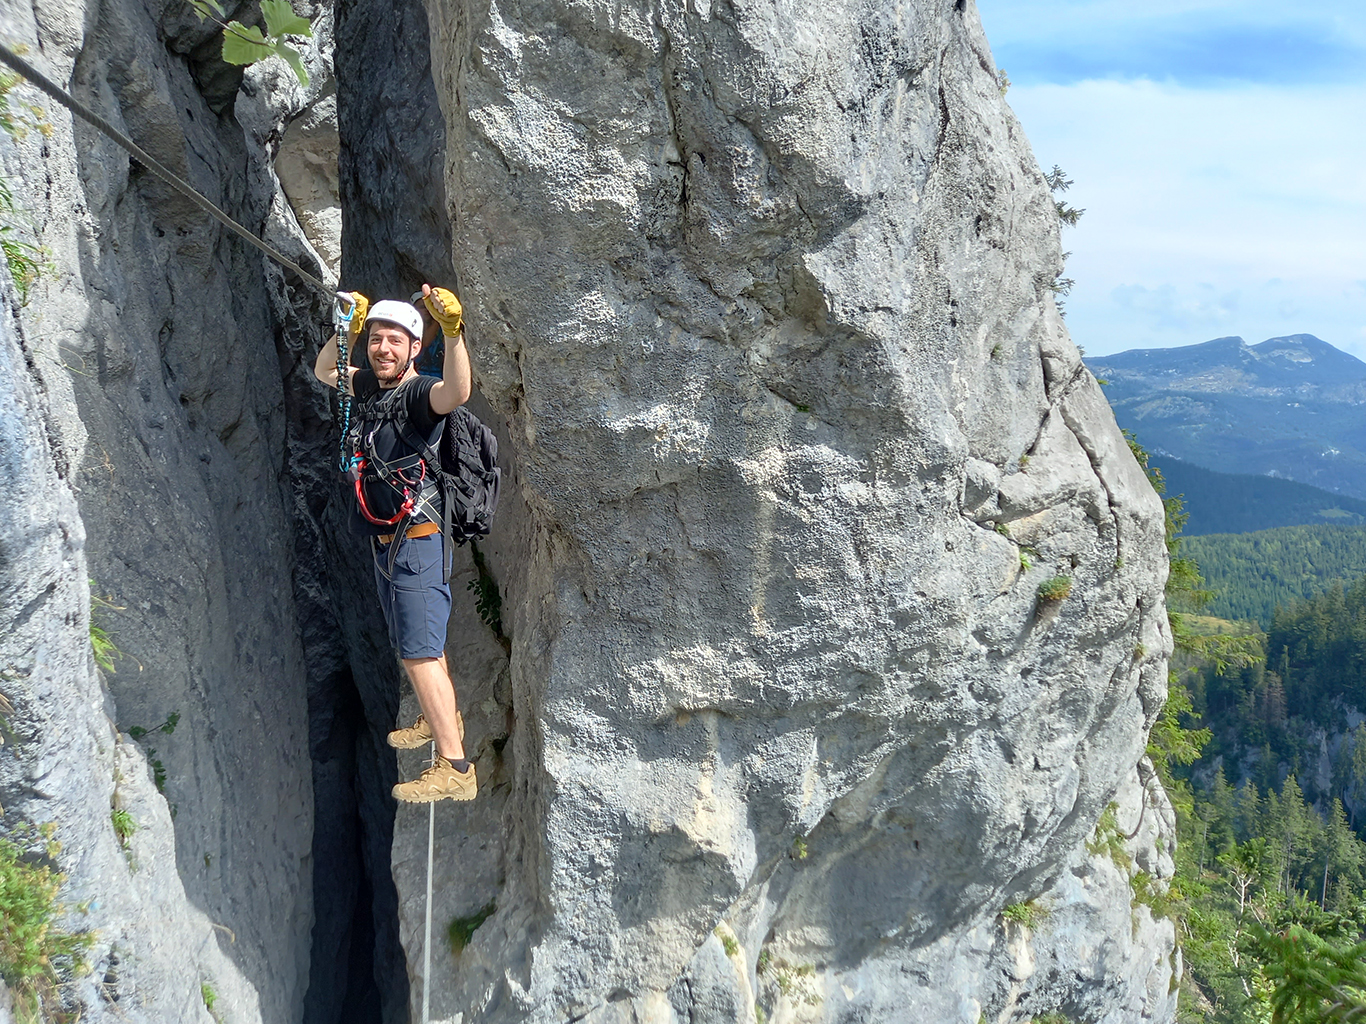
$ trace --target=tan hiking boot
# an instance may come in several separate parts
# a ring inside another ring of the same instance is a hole
[[[432,741],[433,737],[430,727],[425,720],[425,716],[419,715],[413,726],[394,730],[389,733],[387,739],[388,744],[392,747],[405,750],[418,748],[424,744]],[[462,714],[457,710],[456,715],[457,732],[462,742],[465,734],[465,728]]]
[[[465,773],[458,772],[449,760],[437,754],[433,763],[415,780],[393,786],[392,795],[399,801],[411,803],[428,803],[443,799],[469,801],[475,798],[477,791],[477,781],[475,767],[472,761]]]

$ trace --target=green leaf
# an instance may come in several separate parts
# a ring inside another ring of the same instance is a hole
[[[214,0],[188,0],[201,21],[209,17],[220,16],[225,16],[226,12],[223,6]]]
[[[268,43],[258,27],[253,26],[249,28],[234,20],[225,28],[222,55],[226,62],[238,65],[249,65],[270,56],[275,52],[273,47]]]
[[[297,35],[311,38],[312,33],[310,21],[295,14],[288,0],[261,0],[261,9],[266,22],[267,31],[270,36],[278,38],[287,35]]]
[[[276,51],[278,55],[287,62],[294,71],[301,86],[306,88],[309,84],[309,77],[303,63],[301,56],[298,51],[288,44],[282,42],[277,44]]]

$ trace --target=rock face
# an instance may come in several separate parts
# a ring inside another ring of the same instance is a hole
[[[434,4],[432,65],[446,123],[446,189],[480,390],[503,418],[520,492],[492,558],[511,644],[508,685],[473,680],[487,802],[444,808],[438,928],[453,908],[467,929],[481,904],[496,909],[433,981],[434,1009],[468,1021],[699,1021],[1016,1020],[1052,1009],[1104,1022],[1171,1018],[1172,928],[1135,904],[1123,872],[1083,843],[1112,799],[1126,833],[1143,813],[1135,848],[1160,876],[1164,800],[1137,780],[1146,732],[1165,695],[1162,511],[1058,318],[1048,287],[1060,267],[1056,216],[1026,142],[1002,98],[972,5],[529,5],[513,2]],[[399,815],[395,859],[407,935],[420,936],[423,817]],[[1051,913],[1031,934],[1001,925],[1003,906],[1033,901]],[[479,645],[480,623],[456,621],[453,651]]]
[[[114,144],[22,85],[9,101],[42,104],[46,130],[0,139],[5,174],[23,214],[18,223],[45,247],[52,266],[33,286],[25,306],[7,284],[2,329],[6,363],[1,451],[11,467],[0,582],[6,623],[0,692],[15,709],[16,742],[0,750],[0,795],[7,833],[26,822],[54,824],[67,885],[68,927],[93,930],[92,973],[62,993],[83,1020],[207,1021],[206,991],[226,1019],[284,1021],[302,1017],[309,977],[313,806],[304,648],[292,587],[295,494],[285,461],[287,425],[281,369],[290,365],[290,331],[320,317],[316,296],[287,287],[280,274],[130,160]],[[216,57],[216,31],[181,4],[39,4],[4,4],[4,40],[24,44],[41,67],[215,201],[302,261],[316,263],[271,177],[263,141],[309,101],[278,68],[232,69]],[[90,653],[91,618],[117,645],[111,671],[97,672]],[[113,809],[129,811],[137,828],[122,850],[110,822]],[[318,81],[328,80],[324,37],[307,57]]]
[[[289,123],[280,142],[275,160],[275,170],[293,211],[308,240],[334,277],[339,273],[341,256],[341,214],[338,174],[339,140],[335,92],[330,92],[315,100]]]
[[[304,91],[276,64],[234,70],[216,57],[214,30],[176,2],[0,5],[7,40],[25,42],[44,68],[290,257],[321,267],[335,261],[340,196],[343,285],[399,297],[425,281],[457,283],[467,303],[480,392],[473,406],[502,436],[507,477],[497,533],[458,562],[449,650],[484,788],[476,803],[437,809],[436,935],[429,995],[439,1018],[494,1022],[1021,1021],[1051,1010],[1106,1024],[1172,1018],[1173,929],[1137,901],[1123,861],[1159,880],[1170,873],[1171,809],[1140,757],[1165,690],[1162,512],[1060,322],[1048,291],[1060,264],[1053,206],[1018,126],[1003,103],[972,4],[626,7],[358,0],[337,8],[334,119],[327,8]],[[61,851],[31,848],[68,872],[68,926],[96,929],[92,974],[66,992],[85,1020],[208,1021],[203,984],[229,1021],[402,1021],[421,998],[426,815],[387,798],[394,777],[421,769],[383,746],[401,693],[361,549],[342,534],[329,401],[309,372],[326,304],[224,233],[95,134],[52,113],[52,136],[0,137],[0,159],[54,264],[24,305],[7,282],[0,325],[0,456],[9,477],[0,529],[0,688],[14,740],[0,749],[3,824],[57,822]],[[104,674],[90,660],[91,597],[122,653]],[[501,618],[477,614],[467,584],[501,593]],[[118,807],[140,826],[123,850],[109,820]]]

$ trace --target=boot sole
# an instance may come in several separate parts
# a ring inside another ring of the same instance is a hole
[[[446,794],[404,797],[394,794],[394,798],[402,803],[422,804],[433,803],[445,799],[461,802],[472,802],[477,796],[477,792],[466,795]]]

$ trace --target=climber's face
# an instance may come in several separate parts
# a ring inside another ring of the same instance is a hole
[[[368,337],[368,353],[370,364],[381,386],[391,386],[403,379],[420,347],[420,342],[413,338],[403,327],[381,321],[371,322]]]

